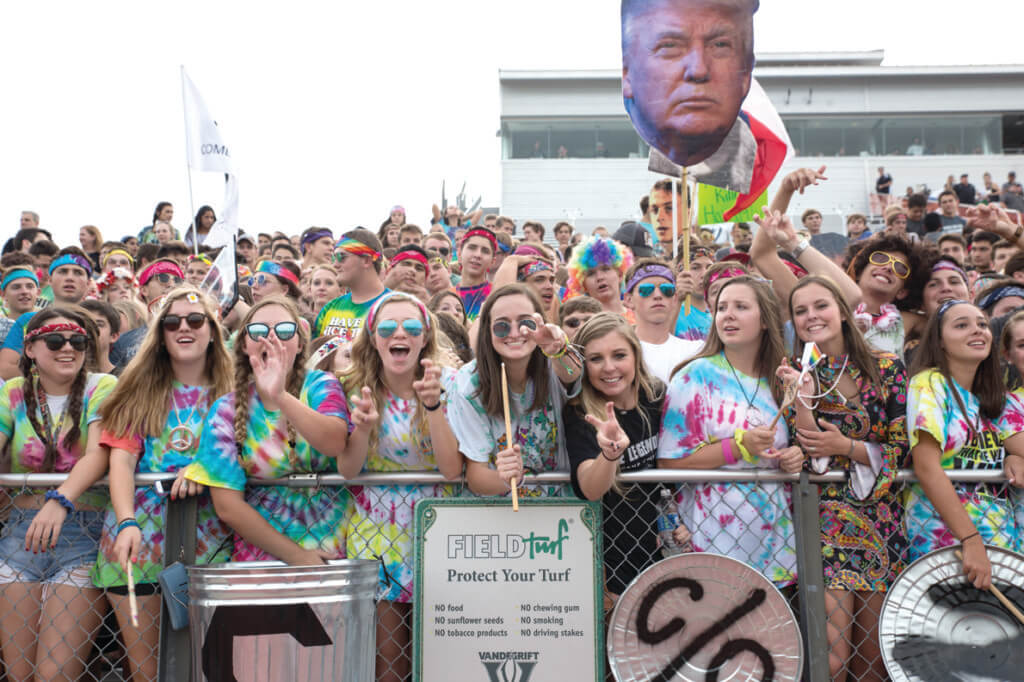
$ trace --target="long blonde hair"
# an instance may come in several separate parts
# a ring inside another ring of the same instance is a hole
[[[171,406],[172,385],[175,378],[169,353],[166,347],[161,322],[175,302],[195,297],[209,320],[211,338],[204,369],[205,379],[211,387],[209,403],[232,390],[232,359],[226,348],[216,306],[208,296],[195,287],[185,286],[174,290],[165,296],[157,314],[150,324],[139,350],[123,372],[115,388],[101,408],[101,417],[105,430],[119,437],[134,435],[145,435],[157,437],[164,431]]]
[[[359,396],[362,386],[370,387],[377,413],[383,416],[387,395],[392,392],[385,382],[383,364],[373,341],[373,335],[376,331],[376,322],[381,319],[380,312],[388,305],[399,302],[411,302],[423,314],[422,303],[409,294],[393,291],[380,305],[374,318],[374,329],[365,323],[353,343],[350,367],[338,375],[348,397]],[[437,366],[451,366],[449,359],[442,353],[438,341],[437,318],[427,309],[427,319],[422,320],[424,324],[424,344],[418,360],[429,359]],[[417,398],[415,413],[412,420],[413,428],[412,441],[422,445],[430,435],[423,406]],[[376,446],[378,435],[377,430],[372,430],[370,437],[370,450]],[[418,361],[415,368],[415,379],[422,379],[424,371]]]
[[[234,375],[235,409],[234,428],[237,447],[241,448],[247,437],[249,413],[249,396],[252,379],[252,368],[245,350],[246,328],[258,311],[269,306],[278,306],[284,309],[296,326],[299,343],[299,347],[286,383],[286,392],[299,399],[306,374],[305,364],[307,347],[309,342],[309,333],[302,324],[296,305],[291,299],[280,296],[271,296],[252,306],[241,322],[239,335],[234,346]],[[289,442],[294,443],[296,439],[294,427],[289,420],[287,429]]]

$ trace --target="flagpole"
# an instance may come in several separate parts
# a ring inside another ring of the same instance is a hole
[[[198,225],[195,224],[195,214],[191,177],[191,170],[189,162],[188,118],[186,102],[185,77],[184,65],[180,65],[181,82],[182,90],[183,116],[186,146],[186,162],[187,178],[190,206],[190,214],[193,219],[192,227],[193,231],[193,242],[194,254],[198,256]],[[186,230],[186,239],[187,237],[187,228]]]

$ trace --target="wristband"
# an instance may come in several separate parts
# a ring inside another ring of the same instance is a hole
[[[1024,224],[1020,224],[1022,225],[1018,225],[1014,234],[1014,240],[1019,242],[1024,232]]]
[[[850,446],[846,456],[847,456],[848,459],[852,457],[855,447],[855,443],[854,439],[850,438]]]
[[[806,239],[801,239],[793,250],[792,253],[793,257],[798,260],[802,254],[806,249],[810,247],[810,242]]]
[[[960,544],[962,545],[968,540],[974,538],[972,537],[980,536],[980,531],[976,531],[970,534],[969,534],[960,540]]]
[[[141,532],[141,528],[138,522],[134,518],[130,518],[124,520],[119,523],[116,529],[115,537],[120,534],[120,532],[127,528],[132,527],[138,528]]]
[[[722,447],[722,453],[726,464],[731,465],[737,462],[732,446],[732,439],[725,439],[721,441]]]
[[[614,458],[608,457],[605,453],[603,449],[600,449],[600,453],[602,457],[611,462],[616,462],[620,460],[625,453],[625,449],[619,456]]]
[[[748,449],[744,446],[743,441],[744,429],[737,429],[734,436],[735,441],[741,457],[745,461],[749,463],[756,463],[756,458],[752,456]]]
[[[51,489],[46,492],[44,496],[45,500],[49,501],[52,500],[56,500],[65,509],[68,514],[75,513],[75,506],[69,499],[55,489]]]
[[[434,412],[439,408],[441,404],[440,398],[434,405],[423,405],[424,410],[428,412]]]

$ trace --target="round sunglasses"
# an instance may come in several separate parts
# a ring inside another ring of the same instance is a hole
[[[499,320],[493,324],[491,329],[493,334],[498,338],[506,338],[511,334],[512,328],[512,323],[504,320]],[[531,318],[524,318],[516,323],[518,327],[525,327],[531,331],[536,331],[537,327],[536,321]]]
[[[268,337],[270,331],[273,329],[275,336],[282,341],[286,341],[294,337],[297,332],[297,323],[289,321],[284,321],[276,324],[272,327],[264,323],[251,323],[246,326],[246,333],[251,339],[256,340]]]
[[[879,251],[874,251],[869,256],[869,261],[872,265],[881,266],[889,266],[893,273],[900,279],[907,279],[910,274],[910,268],[907,263],[887,253]]]
[[[389,338],[397,331],[399,324],[397,320],[393,319],[384,319],[377,323],[376,332],[381,338]],[[424,326],[421,320],[415,319],[407,319],[402,321],[401,325],[405,332],[414,337],[418,337],[423,334]]]
[[[189,328],[196,330],[201,329],[208,319],[206,315],[202,313],[194,312],[184,316],[169,314],[163,317],[161,321],[162,328],[166,331],[171,332],[180,330],[182,321],[186,322]]]
[[[676,285],[667,282],[656,285],[654,283],[644,283],[640,284],[635,288],[640,297],[645,298],[650,297],[654,292],[656,286],[665,297],[670,298],[674,296],[676,292]]]
[[[87,348],[88,342],[87,338],[84,334],[74,333],[67,337],[59,333],[50,333],[39,337],[45,344],[48,350],[53,351],[57,351],[63,348],[66,344],[70,344],[74,351],[83,351]]]
[[[159,283],[164,284],[174,283],[174,285],[178,285],[182,283],[183,279],[175,275],[168,273],[158,273],[153,276]]]

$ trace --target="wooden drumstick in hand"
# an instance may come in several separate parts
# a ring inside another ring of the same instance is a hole
[[[502,394],[506,434],[506,448],[512,448],[514,443],[511,425],[507,376],[505,364],[501,362],[501,376]],[[510,484],[512,499],[513,511],[518,512],[519,508],[518,493],[518,482],[514,481]]]

